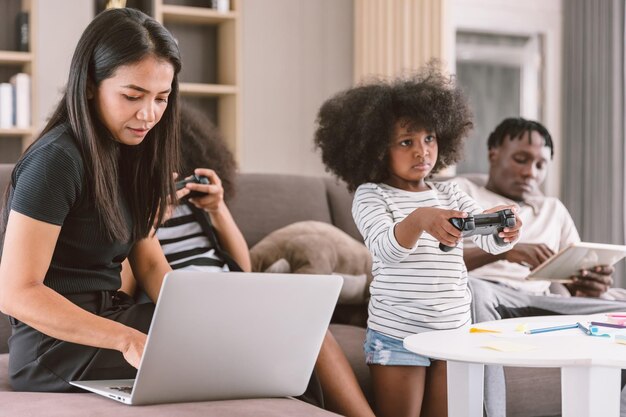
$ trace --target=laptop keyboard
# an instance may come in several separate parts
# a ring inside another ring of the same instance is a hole
[[[114,387],[107,387],[110,389],[120,391],[127,394],[131,394],[133,386],[121,386],[117,387],[113,386]]]

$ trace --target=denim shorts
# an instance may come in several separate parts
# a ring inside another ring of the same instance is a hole
[[[367,365],[373,365],[418,366],[430,366],[431,360],[427,357],[411,352],[404,348],[402,339],[396,339],[385,335],[381,333],[368,328],[366,332],[366,339],[364,343],[364,349]]]

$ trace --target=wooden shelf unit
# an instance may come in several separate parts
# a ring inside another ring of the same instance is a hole
[[[230,0],[230,12],[219,12],[208,7],[202,7],[168,4],[167,0],[152,0],[152,16],[171,30],[176,38],[176,30],[183,25],[186,30],[198,30],[199,34],[207,29],[215,30],[215,62],[203,63],[214,70],[202,69],[202,63],[194,76],[201,79],[180,79],[180,93],[183,98],[188,97],[197,100],[216,101],[217,117],[214,121],[220,130],[236,160],[240,161],[240,124],[241,112],[240,87],[241,83],[240,44],[240,0]],[[206,48],[203,40],[194,40],[190,46],[182,40],[180,44],[183,62],[183,73],[190,62],[199,58],[189,52]],[[185,56],[185,48],[188,52]]]
[[[238,13],[233,11],[229,12],[219,12],[212,9],[200,7],[180,6],[174,5],[162,4],[160,9],[162,21],[196,24],[220,24],[229,21],[235,21],[238,17]]]
[[[0,137],[26,137],[34,135],[34,128],[2,128],[4,129],[0,129]]]
[[[30,77],[30,112],[31,124],[29,128],[0,128],[0,140],[11,137],[21,139],[22,150],[26,148],[32,141],[37,131],[37,108],[36,101],[37,91],[35,71],[36,65],[36,51],[34,39],[35,40],[38,21],[37,16],[36,0],[21,0],[21,5],[20,10],[28,12],[29,20],[28,28],[29,51],[25,52],[13,50],[0,50],[0,68],[3,74],[13,74],[21,72],[28,73]],[[4,26],[13,27],[16,31],[15,22],[15,16],[12,16],[7,13],[0,20],[0,25]],[[11,6],[8,2],[15,4],[15,0],[1,0],[0,6],[3,10]],[[0,82],[8,82],[8,79],[2,78]]]
[[[30,52],[6,51],[0,51],[0,65],[26,65],[30,64],[33,60],[33,54]]]

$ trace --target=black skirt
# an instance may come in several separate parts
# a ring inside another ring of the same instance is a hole
[[[11,319],[12,335],[9,339],[9,380],[13,388],[18,391],[57,392],[76,392],[83,391],[71,385],[68,381],[81,380],[122,379],[134,378],[137,370],[127,362],[120,351],[99,348],[67,342],[52,338],[25,324]],[[133,299],[122,292],[106,291],[70,295],[65,295],[70,301],[84,309],[99,316],[121,323],[147,334],[149,329],[155,306],[153,303],[135,304]]]

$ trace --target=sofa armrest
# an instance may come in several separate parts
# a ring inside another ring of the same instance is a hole
[[[358,230],[351,213],[353,198],[353,194],[348,191],[346,184],[335,179],[331,178],[324,178],[327,192],[327,196],[332,223],[339,228],[358,241],[363,243],[363,238]]]

